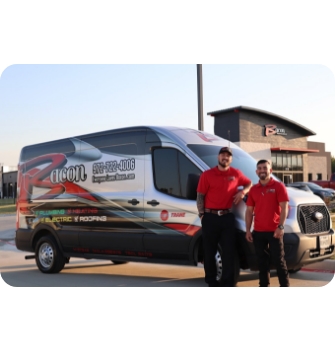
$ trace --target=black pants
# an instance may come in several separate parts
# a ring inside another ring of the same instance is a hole
[[[279,282],[281,287],[289,287],[289,276],[285,258],[283,239],[273,238],[274,232],[263,232],[253,231],[253,241],[257,257],[259,270],[259,283],[261,287],[268,287],[270,284],[270,266],[271,262],[276,266]]]
[[[204,253],[204,259],[205,281],[209,286],[217,286],[218,284],[216,277],[217,275],[217,270],[215,258],[218,248],[218,244],[220,244],[222,251],[222,263],[223,267],[222,276],[222,281],[220,285],[225,286],[234,286],[235,256],[235,250],[236,248],[235,243],[236,239],[235,232],[235,218],[233,213],[229,213],[225,215],[219,216],[215,214],[205,213],[202,222],[202,229]]]

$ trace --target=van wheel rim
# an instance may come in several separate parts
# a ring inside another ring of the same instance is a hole
[[[44,243],[40,246],[39,251],[39,260],[42,266],[47,269],[51,267],[53,262],[54,256],[53,248],[48,243]]]
[[[219,252],[217,252],[215,256],[215,258],[217,273],[216,280],[219,281],[221,279],[222,275],[222,260],[221,256]]]

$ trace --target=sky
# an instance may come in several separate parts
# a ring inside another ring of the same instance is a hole
[[[213,120],[206,112],[242,105],[260,109],[280,115],[313,130],[317,135],[308,140],[326,142],[326,150],[335,154],[333,131],[335,57],[334,40],[335,24],[332,0],[307,1],[298,0],[266,1],[226,0],[189,1],[185,0],[153,1],[64,1],[13,0],[1,3],[0,42],[0,163],[16,166],[20,150],[25,145],[112,128],[133,125],[174,125],[198,128],[196,63],[203,65],[203,83],[204,123],[206,132],[213,132]],[[334,281],[322,288],[259,289],[253,288],[216,289],[194,288],[13,288],[0,280],[0,291],[3,302],[1,312],[6,323],[3,342],[14,341],[17,346],[26,346],[38,326],[41,339],[55,329],[60,330],[60,336],[49,342],[51,347],[66,336],[68,346],[90,349],[101,344],[121,348],[127,347],[146,348],[158,343],[161,349],[180,347],[199,349],[223,344],[235,348],[237,340],[240,347],[250,347],[250,338],[259,344],[273,344],[282,332],[290,334],[290,343],[297,341],[307,349],[329,345],[329,337],[325,336],[325,325],[319,315],[334,298]],[[311,336],[303,338],[306,333],[306,321],[314,317]]]
[[[0,114],[3,127],[1,132],[0,163],[9,166],[15,166],[18,162],[21,148],[26,145],[105,130],[136,125],[171,125],[198,129],[197,68],[197,64],[72,64],[13,64],[3,70],[0,81]],[[335,141],[333,129],[329,127],[329,123],[335,116],[335,75],[326,65],[320,64],[202,64],[203,90],[203,112],[204,130],[214,134],[214,118],[207,115],[208,112],[242,105],[267,111],[282,116],[302,125],[315,132],[316,136],[308,137],[310,141],[325,142],[327,151],[335,156]]]

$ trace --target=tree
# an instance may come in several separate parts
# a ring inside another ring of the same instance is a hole
[[[335,171],[335,157],[333,156],[331,156],[331,168],[333,174]]]

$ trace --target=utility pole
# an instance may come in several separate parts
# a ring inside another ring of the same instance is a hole
[[[202,66],[201,64],[197,64],[197,81],[198,101],[198,130],[202,131],[204,130],[203,123],[203,91],[202,84]]]

